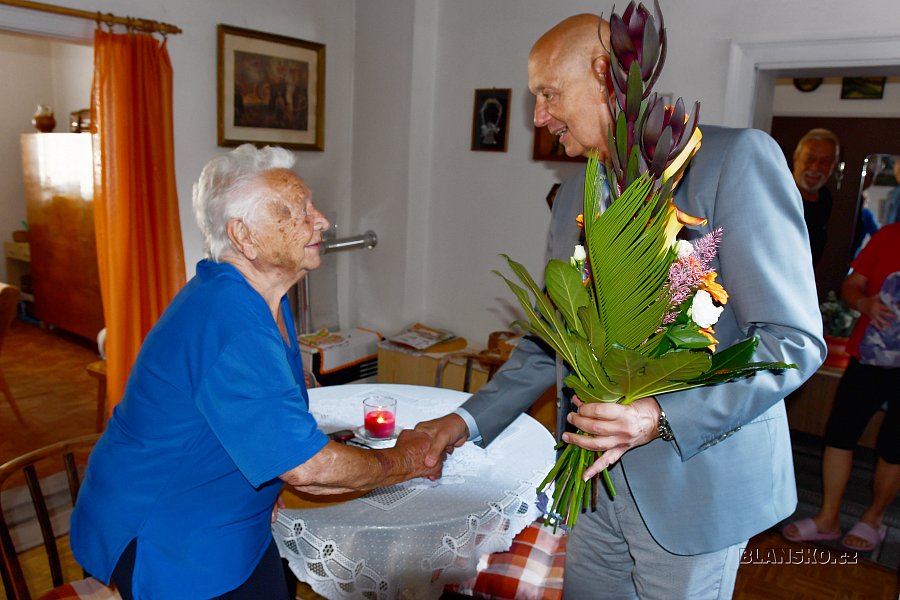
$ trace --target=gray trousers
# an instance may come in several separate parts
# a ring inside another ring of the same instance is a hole
[[[621,466],[617,464],[609,471],[617,493],[615,500],[610,500],[604,490],[598,490],[597,511],[581,513],[567,543],[563,596],[564,600],[649,599],[719,600],[731,598],[742,551],[747,545],[746,541],[722,550],[706,554],[686,556],[672,554],[657,544],[645,526],[624,479]]]

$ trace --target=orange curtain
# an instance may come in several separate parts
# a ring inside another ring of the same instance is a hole
[[[148,34],[104,32],[98,29],[95,34],[92,97],[92,122],[95,174],[94,214],[101,287],[106,327],[107,388],[110,410],[121,400],[127,379],[144,338],[170,301],[186,282],[174,166],[172,103],[172,70],[165,43]]]

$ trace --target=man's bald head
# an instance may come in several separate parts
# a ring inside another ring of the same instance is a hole
[[[551,134],[558,137],[568,156],[586,155],[596,148],[602,160],[607,154],[607,133],[612,119],[607,105],[608,99],[607,75],[609,67],[609,23],[594,14],[579,14],[563,20],[540,37],[531,49],[528,62],[529,89],[535,96],[534,123],[536,127],[546,127]]]
[[[565,60],[570,57],[585,60],[589,66],[593,59],[602,56],[608,56],[610,33],[609,22],[593,14],[585,13],[569,17],[560,22],[545,33],[536,41],[531,50],[530,57],[538,53],[544,53],[557,60]],[[597,34],[600,27],[600,35]]]

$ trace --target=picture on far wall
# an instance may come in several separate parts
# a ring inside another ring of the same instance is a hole
[[[882,99],[886,80],[886,77],[842,77],[841,95],[841,99]]]
[[[546,127],[535,127],[534,134],[532,159],[538,161],[586,162],[587,158],[580,156],[570,157],[566,155],[564,147],[560,144],[558,136],[551,134]]]
[[[476,151],[491,151],[506,152],[508,139],[509,109],[511,93],[511,89],[491,89],[475,89],[473,116],[471,150]]]
[[[318,43],[219,24],[218,32],[218,145],[235,146],[248,142],[258,145],[276,145],[295,150],[324,150],[325,45]]]

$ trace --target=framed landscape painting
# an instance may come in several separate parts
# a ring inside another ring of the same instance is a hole
[[[325,45],[317,43],[219,24],[218,32],[218,145],[235,146],[248,142],[258,145],[276,145],[295,150],[324,150]]]

